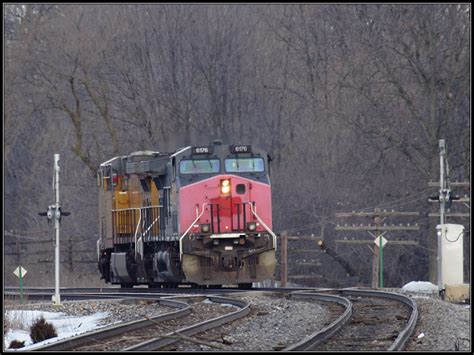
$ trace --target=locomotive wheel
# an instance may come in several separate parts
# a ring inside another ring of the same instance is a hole
[[[209,285],[209,289],[221,289],[222,287],[222,285],[221,284],[217,284],[215,285]]]
[[[133,284],[129,283],[121,283],[120,286],[122,288],[133,288]]]

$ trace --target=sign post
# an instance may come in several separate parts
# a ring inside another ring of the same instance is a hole
[[[27,272],[28,271],[21,266],[18,266],[14,271],[13,273],[18,277],[19,277],[20,295],[20,302],[23,303],[23,288],[22,281]]]
[[[381,235],[374,240],[374,242],[379,248],[379,287],[382,288],[384,287],[383,270],[383,248],[387,242],[387,240]]]

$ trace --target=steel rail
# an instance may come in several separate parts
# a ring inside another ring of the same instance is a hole
[[[392,344],[387,350],[390,351],[399,351],[404,349],[410,337],[413,333],[417,323],[418,319],[418,311],[416,302],[410,298],[406,296],[399,294],[380,291],[370,290],[362,290],[352,289],[341,289],[341,293],[344,295],[361,296],[374,297],[378,297],[390,299],[400,302],[406,305],[412,309],[410,317],[404,329],[400,331],[397,337]]]
[[[110,299],[131,298],[147,298],[158,299],[164,296],[169,296],[169,293],[103,293],[73,293],[61,293],[62,300],[93,300]],[[44,300],[51,301],[51,293],[36,292],[32,292],[27,294],[28,300]],[[14,297],[18,296],[18,293],[14,292],[6,292],[3,297]],[[23,304],[22,306],[27,306],[27,304]]]
[[[74,287],[70,288],[66,287],[61,287],[60,290],[61,294],[70,292],[81,293],[121,293],[125,292],[132,293],[181,293],[220,292],[242,292],[242,289],[239,289],[235,286],[230,286],[217,289],[195,288],[188,287],[168,288],[159,288],[137,287],[133,288],[109,287],[102,287],[78,288]],[[311,292],[320,292],[328,290],[327,288],[301,287],[284,288],[278,287],[254,287],[251,289],[245,291],[259,291],[282,292],[306,291]],[[54,293],[54,288],[34,287],[23,287],[23,291],[26,293]],[[3,290],[12,294],[20,295],[20,288],[17,286],[5,286]]]
[[[122,350],[127,351],[149,351],[156,350],[168,345],[181,341],[180,339],[171,339],[172,336],[181,335],[191,336],[196,334],[222,325],[247,315],[250,311],[250,306],[247,302],[239,300],[217,296],[207,296],[212,302],[221,303],[226,303],[231,304],[240,308],[239,310],[205,321],[168,333],[162,337],[158,337]]]
[[[37,348],[31,349],[33,351],[60,351],[69,350],[94,342],[102,340],[131,331],[147,327],[152,325],[156,322],[161,322],[186,316],[191,313],[191,306],[187,303],[175,300],[164,299],[153,300],[161,305],[175,308],[179,308],[179,310],[166,313],[148,319],[131,321],[126,323],[120,324],[95,331],[91,333],[90,332],[42,346]]]
[[[294,351],[309,350],[316,345],[321,343],[328,339],[341,328],[351,319],[352,313],[352,303],[349,299],[339,296],[316,293],[296,292],[290,294],[290,298],[301,299],[308,299],[336,303],[346,308],[345,310],[341,316],[340,316],[326,327],[316,332],[299,342],[283,349],[283,351]]]
[[[344,296],[353,296],[376,297],[389,299],[397,301],[406,305],[412,309],[410,317],[404,329],[398,333],[398,335],[387,350],[390,351],[399,351],[404,349],[417,324],[418,316],[418,309],[415,301],[403,295],[399,294],[373,290],[365,290],[346,288],[347,289],[325,290],[320,290],[319,292],[329,291],[327,292],[335,291]],[[344,324],[340,325],[337,323],[344,322],[342,315],[330,325],[318,332],[314,333],[310,336],[302,341],[292,346],[288,347],[283,350],[310,350],[315,346],[320,344],[331,337],[334,332],[330,332],[332,326],[338,326],[339,330],[347,322],[347,318],[344,323]],[[314,294],[307,291],[298,291],[291,294],[292,298],[293,296],[312,298],[308,295]]]

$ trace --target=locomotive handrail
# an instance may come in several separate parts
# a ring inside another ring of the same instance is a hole
[[[196,218],[190,225],[187,229],[182,235],[179,240],[179,246],[180,256],[180,260],[182,260],[182,253],[183,255],[182,246],[182,240],[193,226],[199,219],[202,215],[204,213],[205,207],[208,203],[204,203],[202,206],[202,210],[200,214],[198,214],[199,210],[199,206],[196,207],[196,212],[197,216]]]
[[[275,250],[276,252],[277,248],[277,244],[276,240],[277,238],[275,234],[271,230],[263,221],[257,214],[255,210],[253,208],[253,203],[248,204],[250,205],[251,212],[254,214],[257,219],[264,227],[267,231],[267,232],[271,234],[273,238],[273,242]]]
[[[160,216],[158,216],[143,233],[145,236],[148,233],[153,226],[160,218]]]
[[[110,210],[113,212],[118,212],[132,210],[137,210],[153,208],[159,208],[164,206],[162,205],[149,205],[151,206],[146,206],[133,208],[115,209]]]
[[[135,261],[137,258],[137,237],[138,229],[140,225],[141,221],[141,208],[139,208],[139,218],[136,229],[134,237],[135,247]]]

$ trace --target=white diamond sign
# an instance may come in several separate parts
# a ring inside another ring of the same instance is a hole
[[[21,275],[23,278],[26,274],[27,272],[28,271],[21,266],[18,266],[14,271],[13,273],[18,277],[20,277],[20,269],[21,271]]]
[[[382,236],[380,236],[374,239],[374,242],[379,248],[380,244],[380,240],[382,243],[382,249],[388,241]]]

